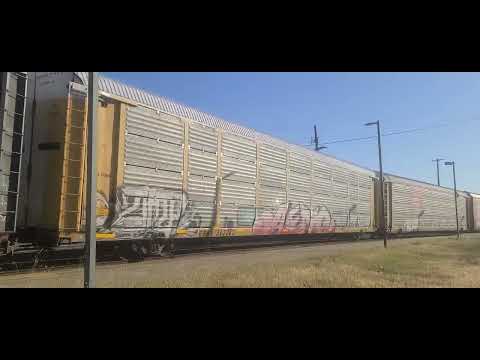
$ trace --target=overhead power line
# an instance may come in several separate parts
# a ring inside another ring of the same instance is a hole
[[[382,137],[384,137],[404,134],[417,132],[444,127],[449,125],[447,124],[441,124],[439,125],[431,126],[427,127],[410,129],[406,130],[388,132],[382,134]],[[328,145],[340,143],[343,143],[359,141],[376,139],[378,137],[376,136],[370,136],[366,137],[360,137],[347,139],[343,139],[326,142],[321,143],[321,145]],[[310,146],[313,144],[309,144],[305,146]]]

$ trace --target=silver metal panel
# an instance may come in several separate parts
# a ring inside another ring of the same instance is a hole
[[[129,134],[126,137],[126,141],[125,162],[130,165],[134,165],[139,166],[179,172],[183,172],[183,147],[179,145],[147,138],[140,136]]]
[[[330,172],[324,169],[320,175],[325,177],[314,177],[312,203],[312,231],[332,231],[344,227],[370,227],[372,218],[371,209],[371,204],[373,192],[373,182],[363,183],[364,187],[359,187],[360,181],[356,174],[346,172],[336,169],[332,171],[337,181],[332,181],[325,176]],[[318,165],[317,167],[317,173],[319,172]]]
[[[222,142],[222,153],[224,157],[246,160],[244,161],[248,162],[256,163],[256,143],[249,139],[237,136],[233,136],[229,134],[224,134]]]
[[[333,184],[333,197],[336,199],[343,199],[348,198],[348,184],[344,182],[338,181],[334,181]]]
[[[150,94],[142,90],[137,89],[114,80],[103,77],[99,77],[99,89],[107,95],[119,97],[139,104],[148,107],[150,107],[169,114],[189,119],[208,126],[222,129],[231,134],[249,138],[255,141],[271,145],[304,154],[320,160],[333,166],[343,166],[351,170],[363,173],[370,176],[375,176],[375,172],[347,161],[337,159],[332,156],[312,151],[303,147],[287,143],[283,141],[262,133],[226,121],[220,118],[162,97]],[[85,85],[87,82],[87,74],[78,72],[76,73]]]
[[[472,193],[473,216],[473,226],[475,231],[480,231],[480,197],[478,196],[474,196]]]
[[[289,190],[289,192],[292,192],[292,190],[295,190],[304,192],[309,193],[311,188],[311,175],[304,173],[302,173],[290,172],[288,180]]]
[[[286,204],[286,192],[284,188],[279,188],[263,186],[258,191],[258,203],[259,207],[277,206],[281,204]]]
[[[285,170],[269,166],[262,164],[259,170],[259,182],[260,186],[265,186],[276,187],[285,189],[287,183],[286,172]]]
[[[188,179],[188,198],[193,200],[197,200],[213,202],[215,201],[216,191],[216,179],[213,177],[200,176],[191,174]]]
[[[206,152],[198,150],[191,148],[189,151],[189,160],[188,164],[189,168],[189,174],[207,176],[215,178],[217,174],[217,155],[210,152]]]
[[[119,238],[145,238],[150,232],[158,236],[161,232],[166,236],[170,236],[175,230],[180,218],[182,211],[182,193],[178,191],[174,191],[155,189],[144,187],[125,187],[119,193],[119,200],[117,204],[120,216],[114,220],[112,228],[115,229]]]
[[[237,159],[223,156],[222,161],[222,177],[227,176],[229,180],[233,180],[251,183],[255,183],[257,175],[257,168],[255,163],[253,162],[246,161],[242,159]]]
[[[275,167],[281,169],[286,169],[287,157],[287,153],[285,149],[280,148],[276,147],[266,144],[260,144],[260,151],[259,160],[261,165],[266,164],[270,167]]]
[[[333,195],[332,193],[332,189],[333,187],[331,179],[327,178],[315,177],[313,178],[312,187],[312,194],[316,195],[329,196]]]
[[[189,146],[191,149],[195,149],[206,152],[217,153],[217,147],[218,135],[216,129],[208,127],[194,123],[189,124]]]
[[[147,109],[135,107],[127,107],[127,119],[126,126],[128,134],[134,134],[160,141],[169,142],[180,145],[184,143],[184,125],[182,119],[166,114],[160,113]]]
[[[332,175],[331,166],[325,163],[316,160],[312,162],[313,172],[314,178],[322,178],[331,179]]]
[[[181,227],[196,228],[208,228],[213,226],[215,221],[214,217],[216,205],[212,202],[193,199],[189,199],[187,206],[182,217]]]
[[[256,214],[254,205],[238,205],[234,206],[232,205],[226,204],[221,206],[220,225],[222,227],[230,228],[247,227],[252,227],[254,223]]]
[[[443,188],[426,186],[422,184],[414,185],[407,182],[392,182],[392,230],[405,232],[412,231],[445,230],[455,230],[456,226],[455,205],[453,192]],[[467,229],[466,196],[458,195],[458,210],[460,229]]]
[[[290,190],[288,195],[288,199],[289,203],[294,204],[303,204],[309,207],[310,207],[311,199],[310,193],[296,190]]]
[[[293,233],[300,234],[308,232],[310,223],[311,213],[310,207],[305,205],[301,203],[290,203],[285,215],[285,220],[284,229],[289,233]]]
[[[221,186],[222,204],[251,205],[255,205],[255,185],[236,181],[227,180],[223,180]]]
[[[161,188],[181,191],[182,187],[182,177],[181,173],[175,172],[165,171],[129,165],[125,165],[124,183],[126,187],[131,186],[143,186],[151,188]]]
[[[302,154],[291,152],[289,154],[289,166],[290,172],[294,172],[299,173],[310,175],[311,173],[311,159],[310,157],[305,155],[306,154]]]

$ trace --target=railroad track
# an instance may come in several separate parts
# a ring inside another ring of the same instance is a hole
[[[287,247],[304,247],[359,242],[373,242],[383,240],[378,236],[362,239],[354,238],[351,233],[340,236],[325,235],[321,236],[314,236],[299,235],[283,236],[270,236],[264,237],[263,241],[252,237],[249,243],[245,237],[243,244],[237,242],[221,246],[211,239],[205,240],[203,246],[191,247],[179,247],[175,252],[175,256],[155,255],[150,255],[140,258],[131,259],[123,258],[115,254],[98,252],[97,261],[97,266],[101,267],[107,265],[144,261],[157,261],[171,258],[178,259],[187,257],[220,253],[236,254],[252,252],[259,249]],[[5,276],[16,274],[37,272],[53,270],[72,269],[82,266],[83,262],[83,245],[77,245],[72,248],[53,251],[41,250],[28,249],[26,253],[17,254],[0,264],[0,276]],[[389,234],[389,241],[418,237],[448,236],[456,234],[451,232],[426,232],[420,233]]]

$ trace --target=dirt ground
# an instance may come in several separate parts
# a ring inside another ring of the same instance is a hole
[[[97,287],[270,287],[274,288],[283,287],[480,287],[480,234],[463,235],[459,241],[454,237],[417,238],[410,239],[390,240],[388,249],[384,250],[382,241],[336,244],[281,247],[184,256],[171,259],[163,259],[130,264],[101,265],[97,267]],[[4,276],[0,276],[0,287],[59,287],[63,288],[83,286],[83,268],[74,268]]]

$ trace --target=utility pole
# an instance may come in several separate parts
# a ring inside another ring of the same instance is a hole
[[[319,146],[319,140],[317,132],[317,128],[315,124],[314,126],[314,137],[315,151],[319,152],[318,151],[320,150],[328,148],[325,146]]]
[[[454,188],[455,207],[456,215],[456,221],[457,235],[457,239],[459,239],[460,235],[459,227],[458,208],[457,201],[457,197],[456,178],[455,162],[453,161],[449,161],[451,162],[445,162],[445,165],[448,166],[452,166],[453,168]]]
[[[319,151],[319,141],[317,133],[317,128],[315,124],[314,127],[314,139],[315,147],[315,151]]]
[[[87,182],[86,215],[86,234],[84,272],[84,288],[95,288],[96,268],[96,185],[97,181],[96,144],[98,91],[97,72],[89,72],[88,81],[88,112],[87,125],[88,133],[87,156]]]
[[[375,125],[377,126],[378,142],[379,163],[380,171],[380,192],[381,204],[380,208],[381,212],[381,229],[383,233],[384,241],[384,248],[387,248],[387,232],[385,220],[385,213],[384,190],[384,179],[383,175],[382,154],[381,141],[380,120],[375,122],[368,123],[364,126],[370,126]]]
[[[445,159],[442,159],[438,158],[431,161],[436,162],[437,178],[437,182],[438,186],[440,186],[440,182],[439,167],[439,162],[443,160]]]

